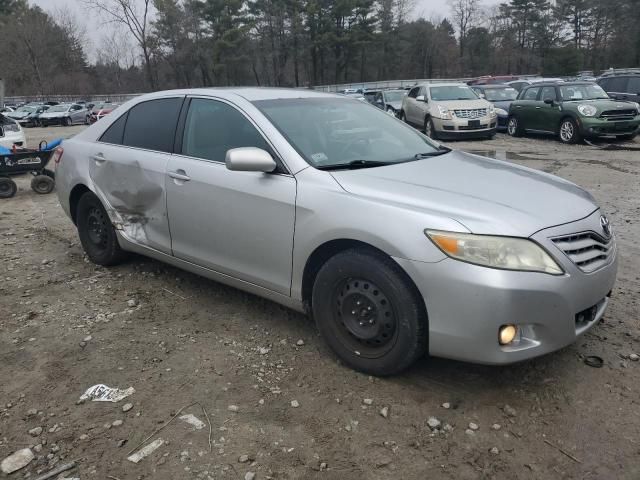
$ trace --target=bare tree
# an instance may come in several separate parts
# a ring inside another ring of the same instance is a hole
[[[87,7],[96,10],[109,19],[109,21],[123,25],[132,35],[142,51],[146,76],[148,85],[152,90],[156,90],[156,80],[153,72],[152,59],[152,51],[150,39],[150,29],[151,31],[150,19],[152,4],[152,0],[82,0]]]
[[[480,4],[479,0],[449,0],[451,10],[453,19],[458,29],[460,38],[459,45],[460,58],[464,57],[467,35],[469,30],[476,22],[479,16]]]

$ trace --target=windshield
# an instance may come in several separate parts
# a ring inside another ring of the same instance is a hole
[[[35,111],[37,107],[25,106],[24,107],[21,107],[15,111],[18,112],[26,112],[30,113]]]
[[[53,106],[46,112],[66,112],[69,108],[69,106],[67,105],[55,105],[57,106]]]
[[[486,100],[494,102],[503,101],[512,101],[516,99],[518,95],[518,91],[514,88],[508,87],[503,88],[499,88],[485,89],[484,92]]]
[[[439,152],[438,148],[423,135],[377,108],[359,101],[333,98],[321,98],[283,99],[258,101],[253,102],[286,138],[309,164],[318,168],[325,168],[357,162],[362,164],[377,163],[399,163],[414,160],[417,155],[435,153]]]
[[[479,98],[471,88],[462,85],[460,86],[450,86],[430,87],[431,99],[435,101],[444,101],[467,100],[476,100]]]
[[[561,86],[560,89],[562,99],[566,101],[593,100],[596,99],[608,99],[610,98],[604,90],[598,85],[595,84],[591,85],[577,85]]]
[[[387,102],[401,102],[406,93],[405,91],[391,91],[389,92],[385,92],[385,97]]]

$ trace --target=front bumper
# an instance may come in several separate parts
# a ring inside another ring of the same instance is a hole
[[[617,274],[617,252],[614,251],[608,264],[593,273],[585,274],[561,251],[549,240],[549,236],[558,236],[560,229],[565,233],[583,231],[601,215],[596,212],[585,220],[539,232],[533,238],[547,249],[565,270],[565,275],[555,276],[541,273],[510,271],[487,268],[449,259],[436,263],[426,263],[394,258],[414,281],[425,300],[429,324],[429,349],[430,355],[484,364],[507,364],[533,358],[568,346],[597,323],[604,315]],[[505,324],[516,324],[522,334],[520,341],[511,345],[501,346],[498,342],[498,329]]]
[[[6,136],[0,136],[0,146],[7,148],[11,148],[15,144],[19,146],[24,146],[26,142],[25,136],[23,132],[17,133],[12,132],[10,133],[4,135]]]
[[[51,125],[61,125],[64,117],[48,117],[42,118],[41,116],[40,120],[42,124]]]
[[[485,116],[474,120],[479,120],[479,126],[470,126],[470,120],[462,118],[443,119],[432,117],[433,124],[439,138],[448,138],[452,139],[459,138],[480,138],[495,135],[498,120],[496,116]]]
[[[604,136],[627,135],[639,133],[640,127],[640,117],[638,116],[632,120],[607,120],[595,117],[583,117],[579,118],[580,130],[583,137],[591,138]]]

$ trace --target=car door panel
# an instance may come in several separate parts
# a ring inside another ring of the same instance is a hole
[[[169,162],[166,182],[168,213],[172,235],[172,251],[176,257],[287,295],[290,291],[296,187],[295,179],[290,176],[249,172],[237,172],[228,170],[225,164],[175,155]],[[174,173],[186,176],[189,180],[177,178]]]
[[[559,110],[557,93],[555,87],[543,87],[538,101],[535,102],[534,125],[536,130],[551,132],[555,132],[560,123],[560,112]],[[553,104],[544,103],[546,99],[554,100]]]
[[[168,215],[171,232],[173,256],[286,295],[290,294],[295,213],[296,179],[284,172],[272,173],[233,171],[227,169],[223,159],[230,148],[247,147],[270,148],[255,126],[232,105],[219,100],[193,98],[185,119],[181,154],[172,156],[169,162],[166,182]]]

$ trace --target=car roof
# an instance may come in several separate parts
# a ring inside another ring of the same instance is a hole
[[[505,83],[506,84],[499,84],[479,85],[474,85],[470,86],[473,88],[490,89],[509,88],[513,88],[511,86]]]
[[[344,98],[344,96],[336,93],[327,93],[301,88],[252,87],[219,87],[215,88],[200,88],[169,90],[162,91],[146,94],[142,97],[146,99],[150,99],[162,97],[173,94],[178,95],[212,95],[210,96],[223,95],[225,96],[234,95],[241,97],[250,102],[264,100],[307,98]]]
[[[431,83],[421,84],[418,86],[431,87],[440,87],[459,86],[463,86],[468,87],[468,85],[462,82],[442,82],[440,83]]]
[[[528,87],[536,87],[534,88],[549,86],[563,86],[561,87],[569,86],[592,85],[596,82],[588,81],[572,81],[566,82],[562,81],[547,81],[545,82],[536,82]]]

